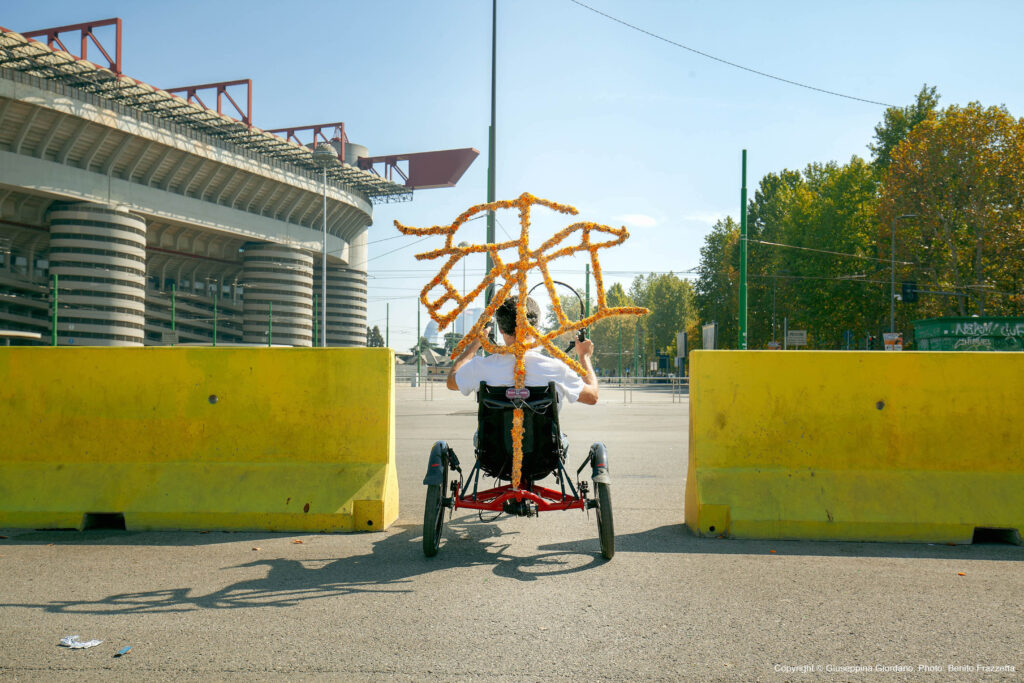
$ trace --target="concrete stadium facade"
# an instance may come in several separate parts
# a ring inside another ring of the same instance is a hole
[[[40,333],[45,344],[52,339],[55,295],[57,345],[149,345],[174,343],[268,343],[299,346],[314,345],[314,310],[326,304],[328,346],[360,346],[366,342],[367,268],[367,231],[372,222],[372,201],[411,198],[411,189],[341,161],[325,175],[316,169],[309,148],[270,134],[10,32],[0,31],[0,330]],[[327,302],[320,301],[324,210],[327,217]],[[342,158],[343,137],[333,143]]]

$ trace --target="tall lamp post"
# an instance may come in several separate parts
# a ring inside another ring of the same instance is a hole
[[[917,214],[904,214],[892,217],[891,226],[891,272],[890,305],[890,333],[895,333],[895,229],[896,221],[908,218],[914,218]]]
[[[312,157],[314,164],[323,169],[323,223],[322,259],[321,278],[322,284],[320,306],[321,321],[320,326],[321,346],[326,348],[327,344],[327,171],[329,167],[337,163],[338,153],[330,143],[319,143],[313,151]]]

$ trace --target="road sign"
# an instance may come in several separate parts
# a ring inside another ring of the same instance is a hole
[[[677,332],[676,336],[677,346],[677,352],[676,354],[677,358],[686,358],[688,354],[687,334],[683,331],[681,332]]]
[[[702,326],[702,333],[703,349],[715,349],[717,340],[718,324],[716,323],[710,323]]]
[[[883,333],[884,349],[886,351],[901,351],[903,348],[903,344],[902,333]]]
[[[782,345],[778,342],[776,341],[772,341],[768,343],[766,348],[770,350],[780,350]]]
[[[178,343],[178,335],[175,330],[175,332],[169,332],[165,331],[161,333],[161,342],[164,344],[174,344]]]
[[[786,340],[787,346],[807,346],[807,330],[788,330]]]

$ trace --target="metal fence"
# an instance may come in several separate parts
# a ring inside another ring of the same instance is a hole
[[[602,401],[620,401],[624,404],[637,403],[681,403],[688,401],[689,389],[688,377],[599,377],[599,388]],[[441,376],[421,376],[417,381],[414,376],[396,376],[396,388],[400,389],[400,396],[406,398],[420,398],[425,401],[431,401],[447,395],[446,378]]]

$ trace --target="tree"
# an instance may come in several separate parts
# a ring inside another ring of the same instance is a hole
[[[620,372],[625,373],[626,369],[632,367],[633,341],[633,331],[637,323],[636,316],[614,316],[600,321],[590,328],[590,337],[595,346],[594,359],[595,367],[603,374],[619,376]],[[609,307],[630,306],[634,305],[620,283],[615,283],[606,291],[606,303]]]
[[[863,159],[854,156],[847,164],[811,164],[802,173],[803,180],[786,198],[787,206],[777,239],[778,243],[796,246],[800,249],[768,246],[773,278],[762,279],[765,292],[769,284],[775,284],[779,318],[788,316],[791,328],[807,329],[810,348],[842,348],[844,331],[876,330],[884,318],[888,299],[882,287],[876,255],[876,235],[874,206],[877,184],[874,169]],[[770,321],[770,311],[762,310],[759,318]]]
[[[730,216],[715,223],[710,232],[705,238],[705,243],[700,252],[701,256],[697,271],[698,275],[695,287],[695,301],[697,313],[701,324],[715,322],[719,323],[719,338],[724,348],[735,348],[738,334],[738,288],[740,227]]]
[[[801,172],[785,169],[778,173],[769,173],[763,177],[748,204],[748,234],[751,241],[748,248],[748,349],[764,348],[769,341],[778,339],[782,329],[782,320],[775,315],[779,275],[785,272],[784,260],[787,253],[780,248],[758,242],[785,243],[784,234],[796,191],[805,182]],[[697,344],[699,337],[695,335],[693,341]]]
[[[847,164],[811,164],[803,172],[787,171],[764,176],[748,208],[748,349],[764,348],[770,340],[781,338],[783,318],[789,318],[791,327],[808,329],[811,348],[841,348],[844,330],[875,329],[886,299],[876,283],[876,267],[867,267],[876,253],[873,206],[877,185],[873,168],[856,156]],[[731,217],[714,225],[701,251],[695,299],[700,323],[719,322],[719,347],[734,348],[738,345],[738,301],[739,229]],[[687,329],[695,349],[700,347],[699,326],[692,323]]]
[[[676,333],[684,330],[688,321],[694,317],[694,297],[693,288],[689,281],[682,279],[670,272],[651,277],[648,283],[647,306],[651,311],[646,320],[650,347],[652,354],[664,353],[674,358],[676,351]]]
[[[583,315],[579,298],[569,294],[559,296],[560,304],[565,315],[570,321],[578,321]],[[552,331],[560,326],[553,306],[548,304],[544,318],[540,325],[544,331]],[[590,310],[593,311],[596,305],[592,299],[590,305]]]
[[[453,332],[449,332],[444,335],[444,350],[446,355],[450,355],[461,340],[463,335]]]
[[[899,277],[917,281],[922,289],[946,292],[952,296],[923,295],[914,310],[921,317],[968,313],[1018,315],[1024,310],[1021,267],[1024,257],[1024,120],[1012,117],[1004,106],[983,108],[978,102],[962,107],[950,106],[918,125],[896,149],[884,179],[879,204],[879,242],[886,243],[895,217],[910,215],[914,217],[896,221],[896,260],[913,262],[914,266],[899,266]]]
[[[897,307],[905,331],[910,320],[954,313],[1017,314],[1024,312],[1024,165],[1024,120],[1012,118],[1004,107],[983,108],[978,104],[937,110],[937,90],[924,86],[912,106],[889,109],[875,131],[872,163],[854,156],[848,163],[812,163],[800,172],[784,170],[764,176],[748,208],[748,347],[761,348],[771,337],[772,312],[777,312],[777,333],[783,318],[789,318],[790,328],[807,329],[810,348],[842,348],[846,330],[859,338],[889,329],[891,229],[896,226],[897,281],[914,280],[921,289],[948,293],[952,296],[921,295],[919,303]],[[704,240],[695,288],[696,318],[702,323],[718,321],[721,346],[732,349],[737,345],[739,228],[730,217],[718,222]],[[629,291],[641,306],[649,285],[645,279]],[[688,325],[691,342],[698,341],[699,324],[691,320]]]
[[[642,373],[646,364],[660,354],[666,354],[672,359],[676,354],[676,332],[689,331],[695,324],[697,316],[692,283],[671,273],[651,273],[645,276],[637,276],[631,284],[627,300],[633,305],[646,307],[652,312],[641,318],[632,317],[621,324],[624,356],[628,353],[633,362],[630,366]],[[638,358],[632,358],[632,348],[636,342]]]
[[[930,88],[925,83],[917,96],[914,104],[904,107],[891,107],[886,110],[882,122],[875,126],[874,143],[868,145],[874,156],[873,164],[877,170],[882,171],[888,168],[893,152],[915,127],[927,119],[936,109],[940,98],[934,86]]]
[[[373,328],[367,327],[367,336],[366,347],[383,347],[385,343],[384,339],[378,326],[374,326]]]

